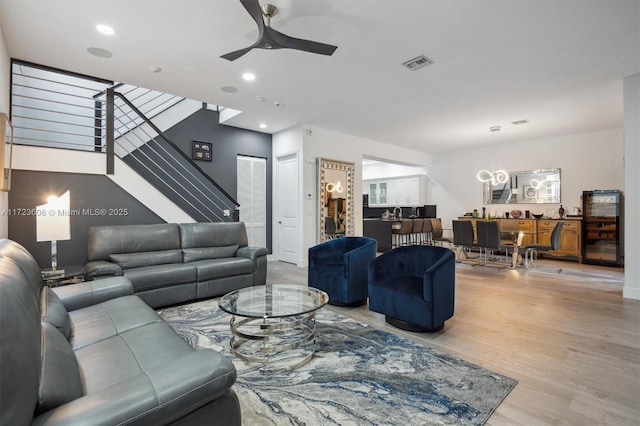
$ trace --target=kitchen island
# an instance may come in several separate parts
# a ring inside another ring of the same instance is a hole
[[[393,227],[399,228],[402,221],[391,220],[376,218],[363,218],[363,236],[375,239],[377,242],[377,252],[385,252],[392,249],[393,233]]]

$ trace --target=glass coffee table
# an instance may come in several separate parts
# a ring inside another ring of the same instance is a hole
[[[241,359],[262,364],[261,372],[275,372],[295,369],[309,362],[314,355],[316,330],[315,313],[329,302],[328,294],[317,289],[298,285],[273,284],[245,288],[228,293],[219,300],[219,308],[232,315],[230,326],[232,334],[230,341],[231,351]]]

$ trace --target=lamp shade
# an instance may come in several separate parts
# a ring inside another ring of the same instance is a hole
[[[36,207],[36,227],[37,241],[55,241],[68,240],[71,238],[70,233],[70,192],[68,191],[56,198],[52,196],[48,203]]]

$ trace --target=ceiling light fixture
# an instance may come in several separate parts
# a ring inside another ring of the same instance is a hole
[[[509,178],[509,173],[502,169],[496,170],[494,169],[493,171],[485,170],[480,170],[477,174],[477,179],[484,183],[490,182],[492,186],[496,186],[500,184],[506,184]],[[492,134],[493,148],[493,157],[495,160],[495,147],[497,143],[498,132],[501,130],[501,126],[491,126],[490,130]]]
[[[96,47],[91,47],[86,50],[92,55],[101,58],[110,58],[114,55],[111,52],[105,49],[100,48]]]
[[[264,123],[262,123],[258,126],[262,129],[268,128],[266,127],[268,126]]]
[[[101,24],[96,26],[97,31],[101,33],[102,34],[107,35],[109,36],[114,35],[115,32],[113,28],[107,25]]]
[[[235,87],[231,86],[225,86],[221,88],[222,91],[226,93],[237,93],[238,91],[239,90]]]
[[[256,76],[252,73],[247,72],[242,75],[242,78],[247,81],[251,81],[255,80]]]

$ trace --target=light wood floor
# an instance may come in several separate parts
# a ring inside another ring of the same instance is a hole
[[[369,311],[366,305],[358,308],[328,308],[354,319],[406,337],[520,381],[488,421],[487,425],[640,425],[640,301],[622,299],[623,271],[618,268],[598,267],[563,261],[540,260],[538,266],[563,268],[561,274],[526,270],[496,270],[459,264],[456,273],[456,301],[454,317],[446,322],[443,330],[432,334],[407,333],[386,324],[382,315]],[[287,263],[269,262],[267,283],[307,283],[307,270]]]

